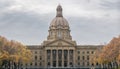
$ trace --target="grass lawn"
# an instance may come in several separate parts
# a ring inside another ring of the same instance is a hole
[[[120,69],[120,65],[118,68],[119,69]],[[117,69],[117,68],[113,68],[116,69]]]
[[[120,66],[117,68],[120,69]]]

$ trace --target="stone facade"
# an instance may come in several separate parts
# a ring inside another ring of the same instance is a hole
[[[70,68],[74,67],[72,68],[81,67],[91,67],[92,65],[92,63],[90,61],[91,56],[95,54],[96,49],[102,47],[102,45],[78,45],[77,46],[76,41],[72,40],[72,36],[70,34],[70,29],[69,24],[65,18],[63,17],[62,12],[62,8],[59,4],[56,10],[57,11],[56,16],[52,21],[50,24],[49,31],[48,29],[49,34],[46,41],[45,41],[40,45],[27,46],[32,52],[33,54],[32,61],[29,63],[24,64],[23,67],[26,68]]]

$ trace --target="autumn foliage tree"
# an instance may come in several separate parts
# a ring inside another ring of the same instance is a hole
[[[98,49],[95,54],[93,59],[95,60],[92,62],[97,62],[103,66],[104,67],[108,67],[109,69],[115,67],[113,68],[117,68],[119,64],[120,60],[120,36],[118,37],[114,37],[107,45],[103,46],[104,47],[100,50]]]
[[[4,37],[0,36],[0,66],[3,67],[7,69],[11,67],[11,68],[15,67],[13,68],[18,67],[20,67],[22,63],[25,63],[30,61],[31,59],[32,54],[30,50],[28,49],[27,48],[27,47],[20,43],[16,41],[12,40],[8,41],[10,40],[8,40]]]

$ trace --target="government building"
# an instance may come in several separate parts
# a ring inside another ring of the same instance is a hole
[[[87,68],[92,66],[93,64],[90,60],[94,54],[96,50],[96,49],[101,48],[102,48],[102,45],[78,45],[77,46],[76,41],[72,40],[72,37],[70,33],[70,27],[68,21],[63,17],[62,13],[62,9],[61,5],[58,5],[56,11],[56,17],[51,21],[48,32],[49,32],[48,37],[47,35],[47,40],[43,41],[44,42],[40,45],[34,45],[26,46],[31,50],[32,54],[33,52],[32,61],[28,63],[26,63],[23,65],[23,69],[68,69],[83,68]]]

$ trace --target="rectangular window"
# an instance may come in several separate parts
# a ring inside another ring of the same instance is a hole
[[[69,63],[70,67],[73,67],[73,63],[71,62]]]
[[[94,51],[90,52],[93,54],[94,54]]]
[[[26,62],[26,67],[28,65]]]
[[[58,66],[61,67],[62,65],[62,61],[58,61]]]
[[[64,50],[64,60],[67,60],[68,52],[68,50]]]
[[[89,62],[87,62],[87,66],[89,66]]]
[[[37,54],[37,51],[35,51],[35,54]]]
[[[89,51],[87,51],[87,54],[89,54]]]
[[[85,63],[83,61],[82,65],[85,66]]]
[[[78,51],[78,54],[80,54],[80,51]]]
[[[89,56],[87,56],[87,60],[89,60]]]
[[[54,60],[56,60],[56,56],[57,54],[56,50],[52,50],[53,61]]]
[[[42,60],[42,57],[40,55],[40,60]]]
[[[64,67],[67,67],[67,61],[64,61]]]
[[[86,57],[82,56],[82,59],[85,60],[85,58]]]
[[[42,64],[40,61],[39,65],[41,66]]]
[[[50,60],[51,54],[51,50],[47,50],[47,60]],[[39,58],[42,60],[42,57]]]
[[[35,60],[37,60],[37,56],[35,56]]]
[[[83,54],[85,54],[84,50],[82,53]]]
[[[78,56],[78,60],[80,60],[80,56]]]
[[[56,61],[53,61],[53,67],[56,67]]]
[[[31,61],[30,66],[32,66],[32,62]]]
[[[70,50],[69,53],[70,60],[73,60],[73,50]]]
[[[48,62],[47,65],[50,66],[50,62]]]
[[[37,62],[35,62],[35,66],[37,66]]]
[[[62,60],[62,50],[58,50],[58,60]]]

